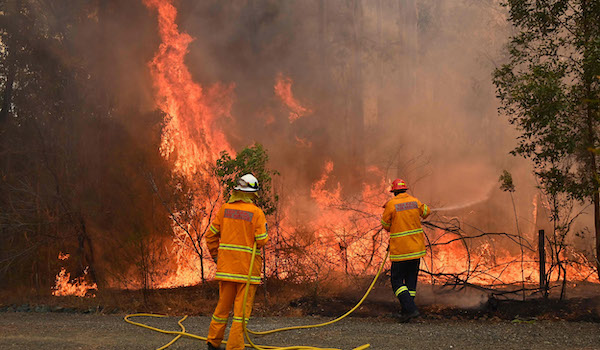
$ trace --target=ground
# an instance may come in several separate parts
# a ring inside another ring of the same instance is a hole
[[[475,289],[451,289],[420,285],[417,301],[424,316],[416,323],[400,324],[394,319],[400,307],[386,282],[377,285],[364,303],[348,318],[336,324],[322,328],[284,332],[255,339],[258,344],[283,346],[306,345],[344,349],[352,349],[369,342],[371,349],[483,349],[487,350],[534,349],[600,349],[600,286],[578,284],[568,291],[569,298],[560,301],[557,294],[547,300],[531,294],[524,302],[518,294],[506,299]],[[122,319],[127,313],[146,312],[162,313],[174,316],[163,319],[147,319],[143,322],[166,329],[179,331],[177,315],[192,315],[184,323],[188,332],[202,336],[206,334],[218,293],[216,285],[209,284],[202,286],[149,291],[104,291],[91,298],[55,297],[47,293],[35,293],[24,291],[6,291],[0,294],[0,349],[157,349],[170,341],[172,337],[128,324]],[[296,325],[321,323],[343,314],[355,305],[365,292],[364,286],[342,288],[337,292],[312,296],[309,288],[271,283],[269,292],[259,289],[250,325],[251,329],[264,330]],[[206,349],[202,341],[183,338],[168,349]]]
[[[484,349],[488,350],[533,349],[600,349],[600,324],[591,322],[537,321],[530,323],[522,322],[483,320],[436,320],[427,318],[416,323],[399,324],[392,318],[349,318],[333,325],[315,329],[288,331],[255,339],[258,344],[271,345],[306,345],[352,349],[366,343],[371,344],[371,349],[419,349]],[[123,314],[91,314],[44,312],[1,312],[0,317],[0,349],[8,350],[41,349],[155,349],[167,343],[172,337],[128,324],[123,321]],[[251,320],[250,329],[263,330],[287,326],[319,323],[329,319],[321,317],[258,317]],[[189,318],[183,322],[189,332],[205,336],[210,321],[210,317],[202,316]],[[171,317],[163,319],[144,319],[147,323],[164,329],[179,330],[177,323],[179,318]],[[181,339],[168,349],[206,349],[201,340]]]

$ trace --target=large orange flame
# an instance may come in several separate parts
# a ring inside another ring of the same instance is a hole
[[[215,124],[218,118],[230,116],[234,85],[216,84],[208,88],[204,88],[192,79],[191,74],[184,61],[189,46],[193,39],[189,34],[180,32],[176,23],[177,11],[170,0],[143,0],[147,7],[156,9],[158,16],[159,31],[161,42],[157,53],[149,65],[155,88],[157,107],[166,114],[160,149],[162,155],[173,162],[173,173],[185,176],[190,183],[212,183],[210,168],[219,157],[221,151],[225,150],[234,155],[234,153],[224,134]],[[197,284],[201,279],[198,268],[200,258],[190,249],[193,244],[181,226],[174,224],[173,229],[176,235],[172,252],[177,258],[175,271],[156,283],[156,287],[168,287]],[[197,203],[198,209],[212,205],[209,198],[205,198],[206,203]],[[183,223],[191,231],[191,223]],[[209,274],[213,272],[209,266]],[[199,223],[205,226],[207,222]]]
[[[379,224],[383,204],[390,196],[385,191],[387,184],[382,172],[375,167],[367,169],[372,178],[380,179],[379,184],[362,184],[360,195],[353,198],[343,198],[343,187],[333,176],[334,163],[330,161],[325,164],[323,175],[312,185],[310,194],[315,210],[309,223],[301,226],[291,221],[291,208],[284,209],[287,213],[280,224],[279,237],[304,248],[296,261],[283,257],[278,261],[267,259],[267,272],[277,269],[278,277],[299,276],[306,279],[326,278],[328,273],[344,271],[349,274],[373,273],[385,254],[388,237]],[[194,82],[184,60],[193,37],[179,31],[176,21],[177,11],[170,0],[144,0],[146,6],[157,11],[161,44],[149,67],[153,78],[158,108],[166,114],[164,131],[160,148],[162,155],[173,162],[173,171],[191,181],[208,181],[210,176],[209,168],[218,159],[220,151],[226,150],[234,154],[224,134],[215,123],[219,118],[229,116],[233,99],[233,85],[216,84],[208,89]],[[432,247],[423,267],[433,273],[468,273],[471,283],[508,283],[519,281],[521,277],[521,264],[516,262],[518,257],[506,250],[492,253],[489,245],[484,244],[470,250],[472,265],[467,264],[465,248],[460,242]],[[189,238],[174,224],[175,242],[176,270],[157,283],[155,287],[171,287],[199,283],[198,258],[190,247]],[[310,109],[303,106],[292,94],[292,79],[279,73],[274,86],[274,93],[289,111],[288,121],[292,122],[311,113]],[[525,277],[535,283],[537,267],[534,257],[525,257]],[[298,147],[311,147],[310,140],[296,138]],[[272,115],[263,117],[267,124],[275,122]],[[430,236],[442,236],[441,232],[427,230]],[[578,276],[575,271],[569,271],[571,278]],[[215,266],[210,265],[209,278]]]
[[[161,42],[158,51],[150,64],[157,100],[157,105],[166,115],[166,125],[162,136],[161,153],[167,158],[174,158],[176,171],[188,176],[207,175],[208,167],[215,162],[222,150],[232,151],[223,133],[213,124],[217,118],[229,115],[232,102],[233,85],[227,86],[217,84],[206,90],[192,79],[191,74],[184,62],[190,44],[193,40],[188,34],[179,32],[176,22],[177,9],[167,0],[144,0],[146,6],[157,9]]]

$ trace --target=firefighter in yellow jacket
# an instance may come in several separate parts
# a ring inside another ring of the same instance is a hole
[[[393,180],[391,192],[396,196],[385,204],[381,222],[384,229],[390,232],[389,250],[392,263],[391,270],[391,282],[393,290],[402,307],[402,312],[400,316],[400,322],[406,322],[420,315],[414,300],[416,294],[417,278],[419,270],[420,258],[426,254],[423,230],[421,226],[421,218],[426,218],[430,213],[428,206],[406,192],[408,188],[405,182],[400,179]]]
[[[253,247],[256,241],[257,250],[244,313],[247,322],[250,316],[257,286],[261,281],[261,272],[262,258],[260,254],[260,248],[266,244],[268,239],[266,218],[262,210],[252,202],[256,199],[259,188],[258,180],[251,174],[246,174],[240,178],[228,202],[221,207],[212,223],[206,236],[206,242],[211,255],[217,264],[216,278],[219,282],[219,299],[211,321],[207,342],[209,350],[218,349],[223,340],[230,313],[233,305],[234,316],[227,343],[226,350],[235,350],[244,349],[244,338],[242,324],[242,307]]]

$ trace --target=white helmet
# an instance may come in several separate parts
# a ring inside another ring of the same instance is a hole
[[[237,182],[239,184],[233,188],[237,190],[245,192],[255,192],[259,190],[259,185],[258,181],[254,175],[250,174],[246,174],[239,178]]]

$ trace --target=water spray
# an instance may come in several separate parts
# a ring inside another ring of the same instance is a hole
[[[488,200],[491,194],[491,191],[493,187],[489,187],[491,188],[487,191],[487,193],[483,198],[471,201],[461,204],[450,206],[439,208],[432,208],[431,210],[432,212],[436,212],[449,211],[462,209],[478,204],[487,200]]]
[[[469,202],[463,204],[445,207],[439,208],[432,208],[431,211],[434,212],[448,211],[462,209],[469,207],[484,201],[488,199],[487,196],[486,198]]]

